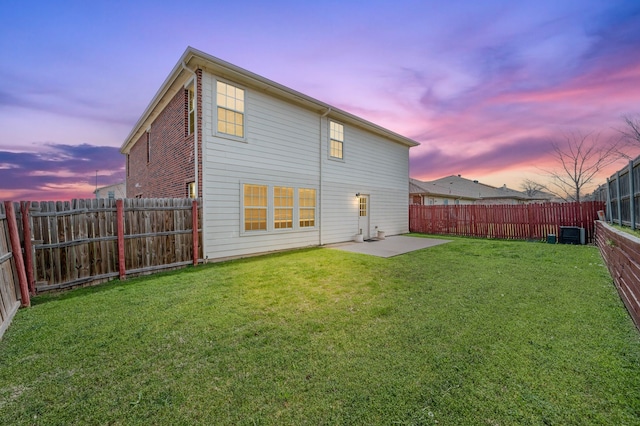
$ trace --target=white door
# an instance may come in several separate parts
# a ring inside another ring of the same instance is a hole
[[[363,235],[364,240],[370,239],[369,220],[369,195],[359,195],[359,215],[358,219],[359,233]]]

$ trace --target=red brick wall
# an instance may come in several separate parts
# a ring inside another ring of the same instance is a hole
[[[186,125],[188,117],[187,96],[184,90],[180,90],[169,102],[165,108],[153,122],[150,128],[150,161],[147,163],[147,133],[143,133],[130,150],[129,155],[127,175],[127,193],[128,197],[161,198],[183,198],[187,196],[187,184],[194,180],[194,134],[186,136]],[[197,70],[197,89],[198,139],[202,141],[202,87],[201,70]],[[199,197],[202,193],[201,177],[202,165],[201,145],[198,143]]]

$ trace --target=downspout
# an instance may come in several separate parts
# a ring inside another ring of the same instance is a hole
[[[325,113],[320,116],[319,139],[319,192],[318,204],[319,226],[319,244],[321,247],[323,243],[322,238],[322,203],[323,193],[322,189],[323,175],[322,171],[323,161],[323,119],[327,117],[332,110],[333,109],[329,106]]]
[[[193,74],[194,78],[194,181],[195,193],[197,199],[198,197],[199,191],[198,172],[199,174],[198,151],[198,110],[197,106],[198,102],[198,80],[197,73],[186,66],[183,60],[181,64],[184,70]]]
[[[199,173],[198,150],[198,78],[197,73],[186,66],[185,62],[182,60],[181,65],[184,70],[193,74],[194,82],[194,149],[194,187],[196,198],[197,199],[199,195],[199,181],[198,177]],[[204,238],[205,228],[204,223],[205,219],[204,210],[204,203],[202,200],[202,222],[200,226],[202,230],[202,247],[203,257],[206,257],[207,251],[205,245],[207,240]],[[197,257],[196,252],[193,256]]]

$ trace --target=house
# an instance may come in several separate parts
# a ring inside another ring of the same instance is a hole
[[[421,181],[414,179],[410,179],[409,189],[410,195],[410,203],[424,205],[473,204],[523,204],[535,202],[544,202],[549,200],[541,195],[530,196],[525,193],[508,188],[504,185],[503,187],[495,187],[481,183],[477,180],[471,180],[452,175],[432,181]]]
[[[109,185],[98,188],[94,191],[96,198],[107,198],[111,199],[126,198],[126,189],[125,182],[121,182]]]
[[[126,155],[126,189],[129,197],[201,197],[203,209],[202,220],[204,257],[209,260],[239,257],[265,252],[349,241],[361,233],[365,239],[375,236],[377,229],[391,235],[408,232],[408,151],[416,142],[349,113],[188,46],[122,145],[121,152]]]

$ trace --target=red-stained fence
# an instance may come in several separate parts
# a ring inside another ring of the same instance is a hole
[[[594,233],[594,221],[598,219],[597,211],[605,209],[605,203],[596,201],[577,203],[557,203],[514,205],[459,205],[437,206],[410,205],[409,212],[410,231],[421,233],[465,236],[502,239],[543,240],[550,234],[559,235],[560,226],[576,226],[584,228],[587,242],[592,242]]]
[[[599,220],[596,224],[596,232],[595,241],[610,272],[617,290],[637,328],[640,330],[640,239],[617,229]]]

